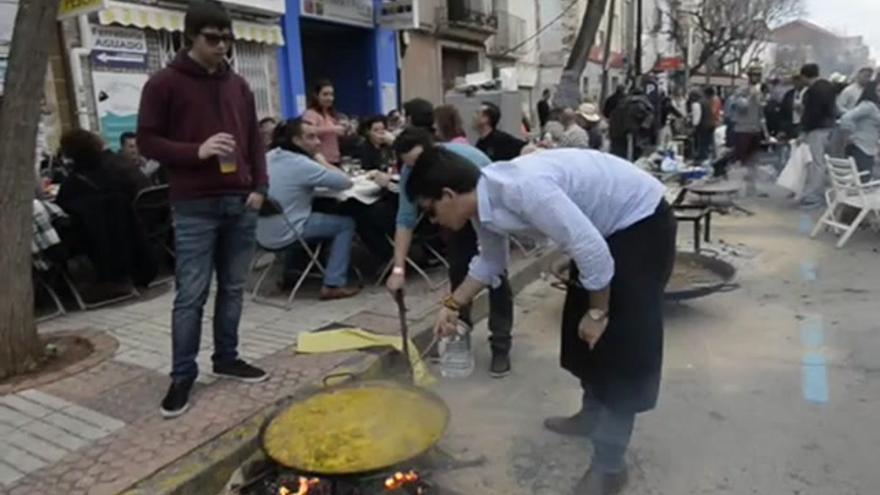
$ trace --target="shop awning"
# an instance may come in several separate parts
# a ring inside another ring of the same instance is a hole
[[[137,27],[143,29],[149,29],[182,32],[184,28],[184,12],[154,7],[111,1],[105,9],[99,12],[100,23],[104,25],[117,25]],[[233,32],[237,39],[279,46],[285,45],[281,26],[245,21],[233,20]]]

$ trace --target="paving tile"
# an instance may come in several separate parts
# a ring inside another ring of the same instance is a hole
[[[42,439],[58,445],[71,451],[75,451],[88,445],[88,441],[43,421],[35,421],[22,427],[21,430]]]
[[[66,449],[50,443],[38,437],[23,431],[17,431],[10,435],[5,439],[8,444],[19,448],[34,456],[50,462],[54,462],[59,460],[70,452]]]
[[[39,418],[44,417],[52,413],[52,410],[42,405],[26,399],[17,394],[12,394],[0,398],[0,403],[32,418]]]
[[[106,436],[105,432],[99,428],[67,415],[63,413],[55,413],[44,418],[46,422],[56,426],[68,432],[90,440],[96,440]]]
[[[83,406],[100,413],[108,415],[128,423],[132,423],[146,416],[155,415],[169,384],[169,379],[166,374],[155,371],[150,371],[132,380],[113,388],[98,396],[93,397],[80,403]]]
[[[47,462],[19,448],[4,442],[0,447],[0,460],[26,473],[32,472],[47,465]]]
[[[114,418],[77,405],[70,405],[62,411],[75,418],[83,421],[97,427],[106,432],[110,433],[125,426],[125,423]]]
[[[33,420],[34,419],[16,410],[0,404],[0,424],[4,423],[13,427],[19,427]]]
[[[23,391],[17,394],[31,401],[45,406],[51,409],[56,410],[62,409],[70,403],[59,398],[35,389],[31,389],[29,390]]]
[[[12,466],[4,462],[0,462],[0,485],[9,485],[21,478],[25,476],[25,473],[19,471]]]
[[[154,372],[138,365],[120,362],[112,360],[108,360],[84,372],[52,383],[42,387],[41,390],[69,401],[77,402],[92,399],[146,374]]]

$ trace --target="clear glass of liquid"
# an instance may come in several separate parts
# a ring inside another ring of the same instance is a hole
[[[236,173],[237,169],[237,165],[236,156],[234,152],[229,154],[223,155],[219,157],[220,166],[220,170],[221,174],[232,174]]]

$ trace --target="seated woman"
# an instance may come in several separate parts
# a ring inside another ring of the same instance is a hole
[[[394,139],[393,135],[387,131],[385,117],[377,115],[363,121],[360,127],[360,133],[363,139],[358,151],[358,156],[361,161],[362,168],[365,170],[376,170],[385,171],[393,164],[394,160],[393,153],[390,146]]]
[[[267,155],[269,182],[268,196],[279,203],[286,218],[279,216],[260,218],[257,227],[257,239],[260,244],[271,249],[292,246],[286,265],[289,270],[294,264],[293,254],[299,246],[293,242],[298,236],[307,241],[331,240],[331,246],[325,268],[324,284],[320,293],[320,299],[327,300],[349,298],[359,293],[359,288],[348,287],[347,277],[355,225],[351,218],[311,211],[315,187],[324,187],[336,190],[344,190],[353,186],[351,180],[335,167],[322,165],[313,158],[319,152],[320,140],[315,126],[301,119],[293,119],[279,125],[276,129],[273,142],[273,148]]]
[[[439,142],[445,142],[469,145],[464,128],[463,121],[456,107],[447,104],[436,107],[434,110],[435,132],[435,136]]]

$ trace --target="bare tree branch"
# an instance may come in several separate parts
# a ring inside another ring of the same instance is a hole
[[[679,0],[667,0],[661,11],[668,21],[669,29],[664,32],[679,48],[690,65],[691,73],[705,68],[710,71],[721,70],[734,64],[740,72],[750,60],[744,60],[749,53],[754,56],[767,41],[772,26],[778,25],[802,14],[804,10],[803,0],[701,0],[690,8],[682,8]]]

